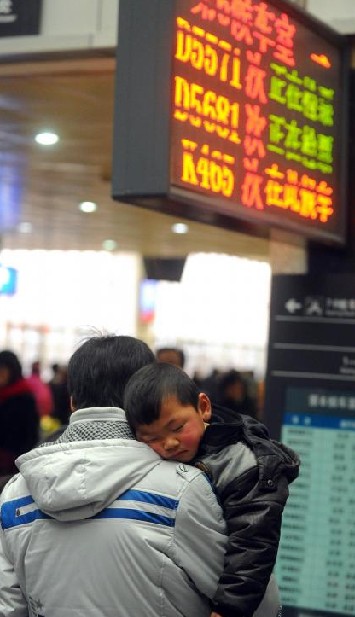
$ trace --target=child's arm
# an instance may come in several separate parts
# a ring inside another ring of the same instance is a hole
[[[250,617],[258,607],[265,593],[275,563],[280,536],[283,509],[288,498],[288,480],[282,472],[282,467],[274,469],[273,477],[263,476],[264,472],[251,450],[245,444],[239,443],[223,449],[220,453],[205,461],[211,472],[212,480],[223,507],[229,536],[225,557],[224,570],[219,580],[218,588],[213,600],[216,616],[225,617]]]
[[[211,600],[216,591],[220,574],[223,569],[224,553],[227,539],[225,523],[222,510],[218,503],[211,485],[206,476],[190,466],[180,465],[177,470],[186,480],[185,488],[179,499],[174,530],[174,541],[173,545],[174,554],[173,561],[179,565],[202,595]]]

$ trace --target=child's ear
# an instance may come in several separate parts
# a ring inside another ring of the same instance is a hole
[[[202,415],[202,419],[206,422],[207,422],[211,419],[212,407],[211,402],[208,396],[204,393],[199,393],[198,409]]]

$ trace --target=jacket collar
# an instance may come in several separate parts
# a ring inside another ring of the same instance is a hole
[[[87,408],[83,408],[73,412],[69,420],[69,424],[73,424],[77,422],[98,420],[110,421],[111,420],[120,421],[128,424],[126,420],[125,413],[123,409],[118,407],[91,407]]]

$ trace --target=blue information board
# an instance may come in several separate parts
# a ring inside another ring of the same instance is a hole
[[[273,277],[271,295],[269,348],[265,392],[264,419],[274,437],[279,438],[299,454],[301,461],[300,476],[290,487],[290,496],[284,512],[281,538],[276,567],[276,576],[280,588],[284,617],[347,617],[355,615],[355,316],[355,274],[325,275],[321,277],[306,275],[277,275]]]
[[[302,462],[299,479],[290,488],[290,496],[284,515],[277,567],[277,579],[281,589],[283,602],[288,606],[313,609],[319,611],[350,615],[355,615],[355,396],[354,392],[291,388],[287,393],[286,410],[283,419],[282,440],[298,452]]]

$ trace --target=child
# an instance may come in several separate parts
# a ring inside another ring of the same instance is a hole
[[[282,513],[288,497],[288,486],[299,474],[299,460],[296,454],[285,446],[269,438],[266,427],[255,419],[212,404],[210,400],[180,368],[164,363],[153,363],[139,370],[131,377],[126,387],[124,406],[128,422],[138,440],[146,443],[164,459],[173,459],[186,463],[192,463],[206,471],[212,482],[223,507],[228,528],[229,540],[225,557],[225,565],[214,600],[214,611],[211,617],[250,617],[258,607],[265,594],[275,564],[281,529]]]

